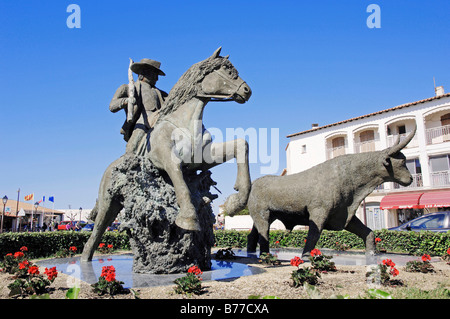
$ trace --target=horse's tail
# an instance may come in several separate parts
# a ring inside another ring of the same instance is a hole
[[[96,203],[94,207],[91,211],[87,217],[88,221],[88,222],[93,223],[95,222],[98,212],[98,201],[96,201]]]

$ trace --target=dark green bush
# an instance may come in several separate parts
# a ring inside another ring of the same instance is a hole
[[[375,236],[381,239],[380,243],[388,252],[403,253],[407,253],[413,255],[421,255],[425,253],[436,256],[443,256],[450,246],[450,233],[437,233],[426,231],[418,232],[379,230],[374,231]],[[361,250],[365,249],[362,239],[347,231],[328,231],[324,230],[318,242],[317,247],[322,248],[336,249],[337,244],[344,245],[350,249]],[[307,234],[307,230],[295,230],[290,232],[278,230],[270,232],[270,246],[300,248],[304,247]],[[247,244],[247,237],[250,231],[226,231],[222,230],[215,232],[216,242],[216,247],[228,247],[245,248]]]
[[[13,233],[6,233],[0,234],[0,259],[4,258],[5,254],[17,252],[22,246],[26,246],[28,249],[28,256],[31,258],[38,258],[51,256],[63,249],[67,249],[71,246],[77,247],[77,251],[81,253],[86,242],[92,232],[61,231],[57,231],[55,232]],[[102,238],[102,242],[113,245],[115,249],[130,249],[129,239],[126,233],[110,232],[105,232]]]

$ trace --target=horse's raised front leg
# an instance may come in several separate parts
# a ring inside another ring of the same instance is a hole
[[[225,210],[228,214],[232,215],[240,211],[245,208],[250,193],[251,185],[248,157],[248,143],[243,139],[238,139],[229,141],[222,143],[211,143],[206,146],[204,152],[204,157],[206,169],[216,166],[234,158],[236,158],[237,164],[237,176],[234,188],[238,193],[230,195],[227,199],[224,205]]]

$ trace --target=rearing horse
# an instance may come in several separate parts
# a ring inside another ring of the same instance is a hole
[[[234,101],[238,103],[245,103],[251,97],[251,89],[239,76],[237,71],[227,57],[220,57],[221,47],[208,58],[190,67],[181,77],[171,90],[161,111],[160,116],[150,134],[144,153],[158,169],[166,171],[172,182],[180,210],[175,222],[178,227],[188,230],[201,231],[195,207],[192,203],[190,191],[184,179],[183,172],[190,171],[207,170],[234,158],[237,160],[237,177],[234,189],[239,192],[228,197],[225,203],[225,210],[230,213],[235,213],[244,208],[248,199],[251,186],[248,157],[248,143],[243,139],[238,139],[221,143],[213,143],[211,135],[205,128],[202,121],[204,107],[211,101]],[[107,226],[111,224],[124,206],[121,202],[108,193],[108,188],[111,184],[111,174],[114,167],[122,162],[123,156],[112,163],[106,170],[100,183],[98,201],[96,205],[97,214],[93,231],[83,250],[82,260],[91,260],[94,252],[98,245]]]

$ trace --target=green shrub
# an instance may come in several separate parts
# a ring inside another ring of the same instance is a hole
[[[81,231],[56,231],[54,232],[39,232],[29,233],[25,232],[21,233],[6,233],[0,234],[0,259],[7,255],[9,253],[13,253],[19,251],[20,247],[25,246],[29,248],[29,258],[40,258],[53,256],[53,255],[70,247],[76,247],[78,252],[81,253],[85,244],[90,236],[91,232]],[[115,249],[122,249],[126,250],[130,249],[129,239],[125,232],[105,232],[102,238],[102,242],[113,245]]]
[[[375,237],[380,238],[384,248],[389,252],[402,253],[408,253],[412,255],[419,255],[428,254],[434,256],[441,256],[445,255],[447,250],[450,246],[450,232],[444,233],[436,233],[428,231],[415,232],[411,231],[390,231],[385,229],[374,231]],[[362,239],[347,231],[330,231],[324,230],[316,246],[322,248],[336,249],[337,242],[341,246],[345,246],[346,249],[361,250],[365,249]],[[307,230],[298,230],[290,231],[276,230],[269,233],[269,242],[271,247],[284,247],[303,248],[307,237]],[[243,248],[247,246],[247,237],[250,231],[219,230],[215,232],[216,247],[228,247]]]

